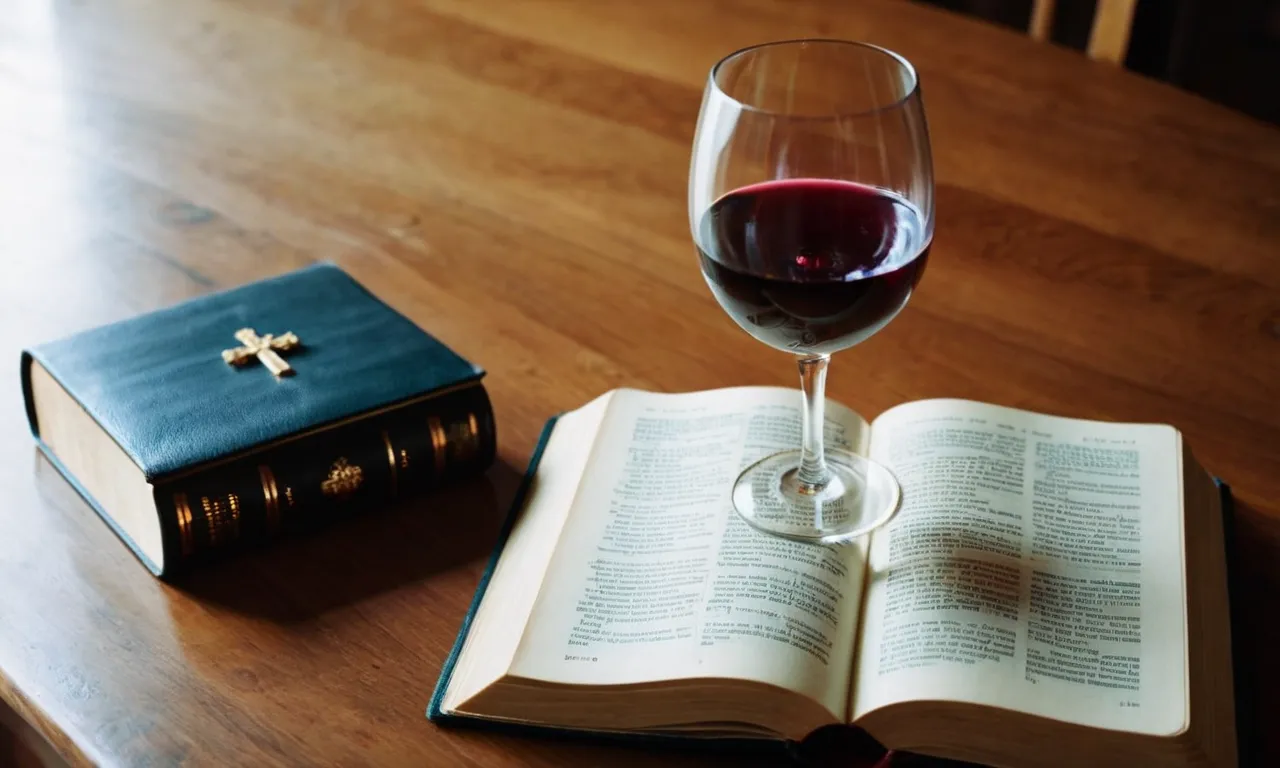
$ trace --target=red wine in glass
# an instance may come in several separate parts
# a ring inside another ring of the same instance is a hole
[[[794,355],[800,380],[797,414],[800,428],[799,450],[781,450],[742,468],[729,493],[740,519],[769,534],[817,545],[850,542],[887,523],[898,510],[903,490],[889,469],[865,455],[825,442],[825,381],[832,353],[852,347],[885,327],[910,300],[927,263],[935,222],[932,156],[919,79],[912,64],[900,54],[865,42],[801,38],[762,43],[727,54],[709,70],[690,159],[688,198],[689,222],[702,273],[714,296],[734,321],[760,341]]]
[[[717,200],[701,218],[695,236],[702,271],[718,301],[736,322],[760,341],[782,350],[805,354],[830,354],[861,342],[883,327],[905,306],[926,265],[929,249],[923,217],[913,204],[886,190],[848,181],[825,179],[784,179],[759,183],[730,192]]]

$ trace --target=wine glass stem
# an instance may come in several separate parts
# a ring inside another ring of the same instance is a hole
[[[826,354],[802,356],[798,361],[803,398],[801,462],[798,471],[799,491],[806,494],[817,494],[825,489],[830,480],[830,474],[824,458],[824,426],[825,382],[830,356]]]

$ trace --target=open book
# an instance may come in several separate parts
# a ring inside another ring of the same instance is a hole
[[[1170,426],[1078,421],[963,400],[926,400],[894,407],[870,423],[834,401],[826,407],[826,441],[868,455],[894,471],[904,489],[901,508],[889,524],[856,544],[824,548],[757,533],[732,511],[728,492],[739,470],[764,455],[799,445],[799,394],[789,389],[751,387],[672,395],[617,389],[557,419],[512,527],[437,689],[433,714],[590,731],[799,740],[822,726],[853,722],[890,748],[997,765],[1233,766],[1237,764],[1225,553],[1219,491]]]

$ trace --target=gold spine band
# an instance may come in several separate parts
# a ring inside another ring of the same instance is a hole
[[[447,463],[446,449],[447,445],[447,438],[440,421],[436,416],[430,416],[428,422],[433,449],[434,462],[436,473],[438,478],[443,476]]]
[[[192,527],[192,514],[186,493],[175,493],[174,498],[174,503],[179,531],[180,549],[184,557],[190,556],[194,551],[195,545]]]
[[[381,435],[386,450],[390,474],[390,494],[391,498],[395,498],[398,493],[398,483],[396,454],[388,433],[386,430],[382,430]]]
[[[279,491],[273,471],[266,465],[259,465],[259,473],[264,495],[265,509],[265,521],[268,534],[273,534],[279,531],[281,524],[281,517]]]
[[[467,423],[458,422],[451,424],[446,437],[448,441],[452,446],[454,459],[461,464],[471,461],[479,452],[478,422],[474,413],[469,413]]]

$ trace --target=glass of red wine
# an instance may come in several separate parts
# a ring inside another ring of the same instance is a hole
[[[854,452],[824,445],[825,378],[831,354],[859,343],[886,326],[907,303],[925,268],[934,228],[934,184],[928,130],[916,71],[902,56],[871,44],[834,40],[798,40],[767,43],[734,52],[713,66],[706,86],[693,147],[689,191],[690,222],[703,274],[715,298],[740,327],[765,344],[797,356],[802,388],[801,448],[769,456],[743,470],[731,494],[736,511],[755,528],[792,539],[820,543],[848,542],[887,522],[897,510],[901,493],[896,479],[886,468]]]

